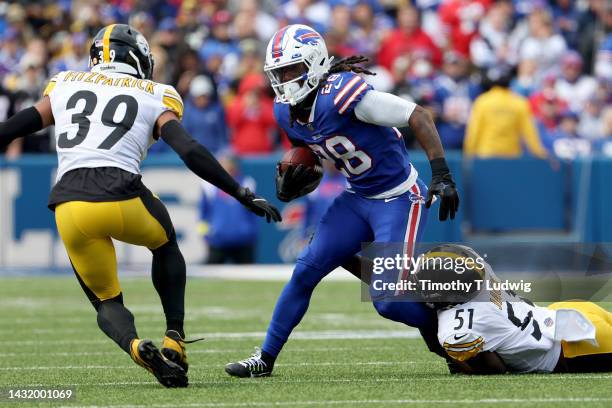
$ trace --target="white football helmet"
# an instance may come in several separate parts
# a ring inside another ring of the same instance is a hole
[[[318,87],[320,81],[329,70],[333,57],[328,57],[328,52],[324,41],[321,35],[309,26],[298,24],[294,24],[283,27],[274,34],[267,46],[264,69],[270,80],[272,87],[280,102],[295,105],[305,99],[307,95]],[[284,81],[282,73],[289,68],[294,68],[296,73],[292,78]],[[301,72],[299,66],[303,66]]]

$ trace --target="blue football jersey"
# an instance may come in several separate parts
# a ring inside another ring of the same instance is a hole
[[[345,72],[330,75],[325,83],[319,89],[308,124],[304,124],[297,121],[290,127],[289,105],[275,102],[274,111],[277,122],[290,138],[306,144],[321,158],[334,161],[336,168],[347,177],[352,191],[364,196],[374,196],[392,189],[408,179],[411,169],[408,153],[399,131],[393,128],[375,125],[363,122],[357,119],[354,113],[355,106],[372,87],[359,76],[351,72]]]

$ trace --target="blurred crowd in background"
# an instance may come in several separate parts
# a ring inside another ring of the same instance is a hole
[[[33,103],[40,95],[49,77],[62,70],[87,70],[91,37],[103,26],[116,22],[133,24],[150,42],[155,61],[154,80],[174,85],[185,101],[184,125],[201,142],[215,152],[229,148],[237,155],[266,154],[287,146],[273,119],[273,98],[262,71],[266,43],[276,30],[289,23],[306,23],[322,33],[332,56],[364,55],[370,58],[369,67],[377,74],[366,79],[379,90],[392,92],[429,108],[436,121],[445,148],[462,150],[475,99],[489,87],[488,78],[501,68],[512,70],[511,90],[527,99],[541,145],[550,153],[567,158],[601,152],[612,156],[612,105],[612,2],[604,0],[337,0],[328,1],[306,0],[86,0],[0,2],[0,120]],[[49,131],[30,136],[12,145],[6,155],[13,158],[23,152],[48,152],[54,150]],[[158,142],[151,152],[168,151],[167,146]],[[414,139],[405,131],[407,145],[414,147]]]

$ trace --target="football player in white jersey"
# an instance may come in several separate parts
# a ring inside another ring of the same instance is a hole
[[[464,246],[447,244],[438,246],[424,254],[412,277],[417,289],[427,304],[436,309],[438,316],[438,341],[462,372],[478,374],[542,372],[540,373],[612,371],[612,314],[593,303],[580,301],[558,302],[546,307],[540,307],[510,291],[502,290],[501,281],[494,273],[490,265],[472,249]]]
[[[180,122],[183,111],[183,102],[173,87],[152,81],[153,59],[146,39],[135,28],[122,24],[112,24],[99,31],[90,48],[90,72],[63,71],[51,79],[42,97],[34,106],[21,111],[0,125],[0,145],[6,145],[15,139],[54,124],[58,159],[57,181],[50,194],[49,208],[54,210],[58,229],[78,280],[96,310],[98,326],[140,365],[152,373],[165,387],[186,387],[188,382],[183,325],[186,264],[178,247],[173,226],[165,206],[141,182],[140,165],[149,147],[160,137],[176,151],[191,171],[232,196],[256,214],[277,222],[281,219],[277,209],[236,182],[219,164],[211,154],[185,131]],[[167,326],[161,352],[152,341],[138,338],[132,313],[125,308],[117,275],[116,257],[112,239],[147,247],[153,253],[152,278],[164,310]]]

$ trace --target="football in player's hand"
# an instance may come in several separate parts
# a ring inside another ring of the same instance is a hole
[[[277,196],[282,202],[287,202],[312,192],[318,185],[323,175],[323,170],[321,162],[317,156],[308,148],[304,147],[296,147],[287,152],[282,158],[277,167],[276,178]]]
[[[321,162],[317,155],[310,149],[306,147],[294,147],[283,155],[279,163],[280,170],[281,174],[285,172],[287,168],[291,166],[295,167],[300,164],[318,173],[322,173],[323,170]]]

